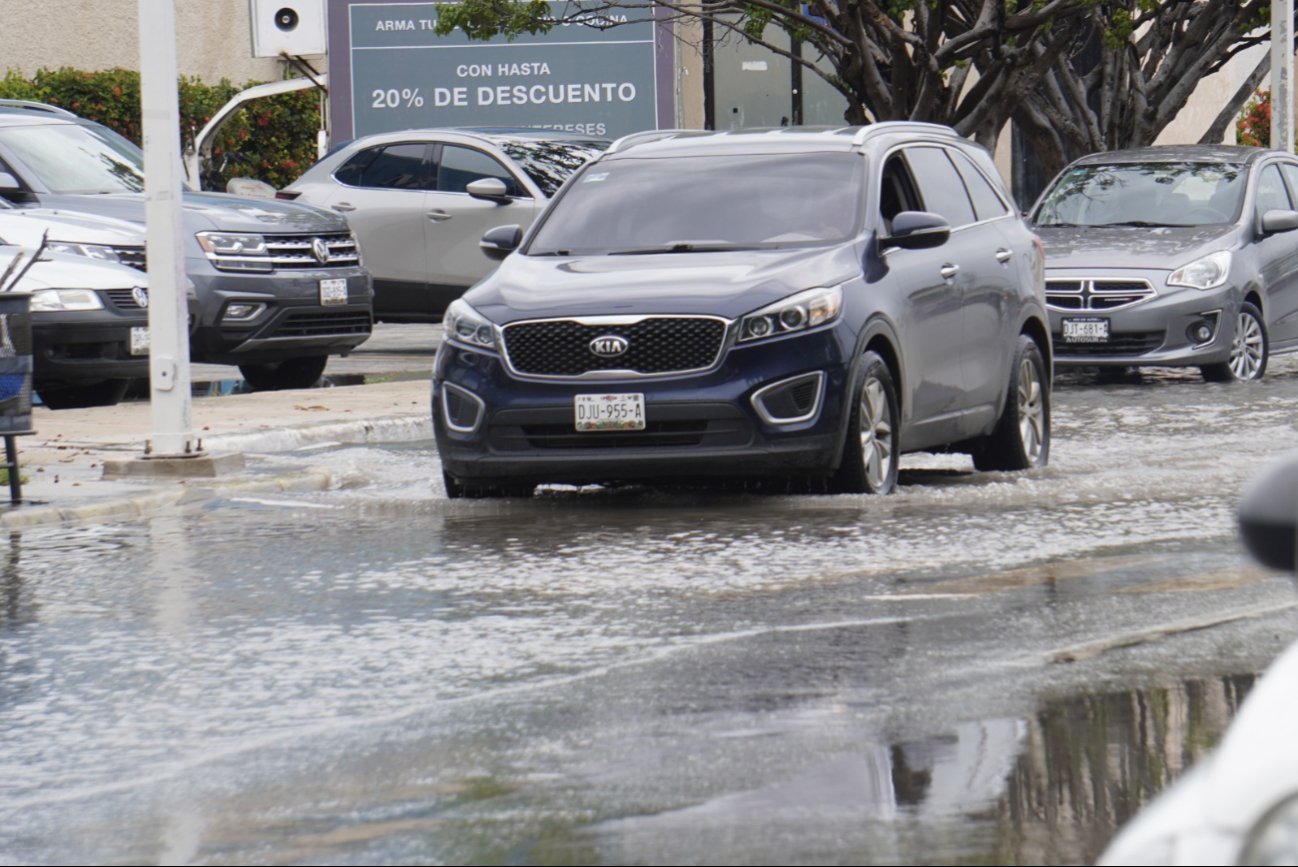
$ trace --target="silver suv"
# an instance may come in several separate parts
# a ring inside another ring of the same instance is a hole
[[[184,193],[185,269],[196,293],[197,311],[191,334],[191,355],[194,361],[236,365],[253,388],[306,388],[318,381],[330,354],[345,354],[368,338],[372,329],[372,291],[369,273],[362,267],[357,244],[342,216],[305,205],[221,194]],[[57,108],[27,103],[0,102],[0,196],[22,208],[59,208],[144,224],[143,163],[140,148],[107,128]],[[125,246],[115,252],[119,259],[143,268],[144,249]]]
[[[448,304],[495,266],[477,246],[483,232],[499,224],[529,225],[570,174],[603,151],[611,141],[577,134],[535,129],[414,129],[370,135],[347,143],[316,164],[276,196],[329,208],[346,215],[374,277],[376,319],[398,321],[439,321]]]

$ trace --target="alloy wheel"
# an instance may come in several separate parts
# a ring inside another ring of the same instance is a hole
[[[1242,310],[1238,313],[1229,363],[1232,374],[1237,380],[1244,381],[1258,378],[1262,369],[1265,348],[1262,325],[1249,310]]]
[[[861,456],[869,485],[872,490],[880,490],[891,475],[892,463],[895,459],[891,410],[884,384],[872,375],[862,389],[859,415],[860,423]]]
[[[1046,413],[1041,377],[1037,366],[1031,358],[1024,356],[1020,363],[1018,379],[1018,409],[1020,438],[1025,456],[1034,466],[1040,458],[1045,435]]]

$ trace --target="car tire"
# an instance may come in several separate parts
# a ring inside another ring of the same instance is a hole
[[[976,469],[983,471],[1018,471],[1044,467],[1048,461],[1050,445],[1050,390],[1046,364],[1039,347],[1034,340],[1026,335],[1020,335],[1010,374],[1005,406],[993,432],[982,440],[979,447],[972,455]]]
[[[443,471],[444,488],[448,499],[530,498],[533,494],[536,486],[532,484],[516,483],[488,483],[460,480]]]
[[[130,379],[111,379],[88,384],[83,383],[74,385],[53,383],[37,385],[34,389],[42,404],[52,410],[113,406],[121,402],[132,382]]]
[[[898,433],[899,406],[895,384],[891,372],[881,357],[873,351],[867,351],[861,357],[858,367],[857,385],[851,396],[852,405],[839,467],[829,479],[828,490],[832,493],[889,494],[897,485],[899,448]]]
[[[262,364],[246,364],[238,366],[246,383],[255,391],[311,388],[319,382],[328,361],[328,356],[309,356]]]
[[[1265,373],[1269,357],[1269,338],[1260,310],[1250,302],[1242,302],[1236,316],[1236,322],[1229,361],[1199,367],[1201,374],[1207,382],[1233,382],[1259,380]]]

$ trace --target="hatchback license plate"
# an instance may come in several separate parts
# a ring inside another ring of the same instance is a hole
[[[130,351],[131,355],[144,355],[149,353],[150,347],[150,333],[148,327],[132,327],[130,330]]]
[[[1063,340],[1070,343],[1096,343],[1107,342],[1109,338],[1109,320],[1100,318],[1067,318],[1062,320]]]
[[[576,431],[645,430],[645,407],[643,394],[577,394],[574,401],[575,425]]]
[[[321,280],[319,286],[320,303],[324,306],[345,304],[348,300],[347,285],[346,279],[339,278]]]

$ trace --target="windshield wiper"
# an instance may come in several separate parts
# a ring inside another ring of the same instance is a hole
[[[1172,227],[1172,224],[1139,220],[1133,220],[1129,221],[1122,221],[1099,224],[1095,224],[1091,227],[1097,228],[1108,227],[1130,227],[1159,228]]]
[[[676,242],[648,248],[636,248],[610,251],[605,255],[643,255],[688,252],[708,252],[758,249],[753,245],[722,242],[699,241],[701,242]]]

